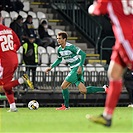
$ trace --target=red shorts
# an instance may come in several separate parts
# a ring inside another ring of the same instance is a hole
[[[133,71],[133,61],[129,59],[129,58],[125,50],[122,45],[123,44],[121,44],[117,42],[116,41],[114,48],[113,46],[113,51],[111,56],[111,60],[112,60],[117,63],[121,65],[123,68],[128,67],[132,69]]]
[[[8,66],[4,65],[6,66],[1,66],[4,68],[3,71],[2,79],[0,79],[0,85],[10,82],[12,80],[14,73],[16,70],[18,66],[18,62],[14,63],[9,63],[12,65]]]

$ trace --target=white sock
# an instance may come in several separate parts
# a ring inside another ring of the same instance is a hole
[[[16,104],[15,103],[11,103],[13,104],[10,104],[10,109],[15,109],[16,108]]]
[[[23,84],[24,82],[23,78],[20,77],[18,80],[19,84]]]
[[[107,120],[109,120],[113,117],[112,116],[111,114],[106,114],[108,113],[104,112],[103,115]]]

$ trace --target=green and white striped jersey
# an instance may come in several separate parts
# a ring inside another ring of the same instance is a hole
[[[63,57],[66,62],[66,64],[67,62],[69,66],[70,64],[70,68],[72,68],[76,67],[80,65],[80,60],[79,55],[78,55],[81,50],[79,47],[77,47],[74,45],[70,43],[66,42],[66,44],[65,48],[62,48],[60,45],[58,48],[58,58],[60,59],[61,58],[62,59]]]

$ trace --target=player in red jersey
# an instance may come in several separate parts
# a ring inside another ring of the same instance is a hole
[[[16,112],[17,110],[15,103],[14,96],[14,94],[12,90],[12,87],[14,87],[20,84],[25,83],[31,88],[33,89],[32,81],[31,83],[30,80],[29,80],[27,75],[25,74],[20,78],[17,80],[12,81],[13,75],[18,66],[18,61],[17,52],[15,52],[19,49],[20,45],[20,42],[17,36],[13,30],[3,25],[2,24],[2,17],[0,12],[0,92],[4,92],[10,105],[10,109],[9,112]]]
[[[86,115],[87,119],[96,123],[98,123],[109,127],[110,125],[111,127],[111,122],[114,110],[117,105],[119,97],[121,92],[122,86],[122,78],[124,71],[125,68],[127,67],[131,69],[133,69],[133,1],[131,0],[98,0],[93,3],[93,4],[89,9],[89,13],[93,15],[97,15],[104,14],[108,13],[112,22],[112,26],[115,36],[116,40],[111,57],[111,60],[108,71],[109,83],[109,89],[106,100],[104,109],[103,114],[97,117],[89,115]]]

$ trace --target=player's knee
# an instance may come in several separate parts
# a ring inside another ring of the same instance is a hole
[[[86,90],[85,89],[81,89],[79,90],[81,94],[86,94]]]
[[[62,89],[66,89],[67,87],[66,86],[62,84],[61,87]]]
[[[109,79],[118,80],[120,80],[122,77],[122,75],[117,73],[118,72],[109,72],[108,75]]]

